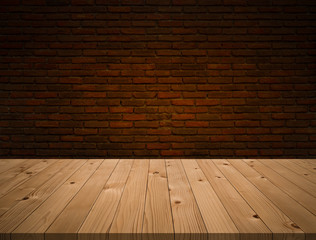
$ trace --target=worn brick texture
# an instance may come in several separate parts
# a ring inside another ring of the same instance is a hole
[[[51,0],[0,0],[0,158],[60,158],[292,158],[311,158],[316,156],[316,43],[316,0]]]

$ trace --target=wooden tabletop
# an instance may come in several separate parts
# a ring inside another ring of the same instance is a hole
[[[292,239],[311,240],[316,239],[316,160],[310,159],[261,159],[230,160],[226,159],[195,159],[189,160],[169,159],[41,159],[1,159],[0,164],[0,239],[21,240],[29,239],[68,240],[116,239],[127,240],[133,239],[154,240],[259,239]]]

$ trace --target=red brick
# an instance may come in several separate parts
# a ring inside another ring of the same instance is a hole
[[[110,122],[110,127],[117,128],[129,128],[133,126],[133,122],[122,121],[120,122]]]
[[[222,99],[221,102],[222,105],[236,106],[237,105],[245,105],[246,101],[245,103],[245,99]]]
[[[173,114],[172,117],[173,120],[191,120],[195,118],[195,115],[193,114]]]
[[[123,116],[123,120],[132,120],[130,121],[144,120],[146,119],[146,115],[144,114],[127,114]]]
[[[180,99],[178,100],[172,100],[172,103],[173,105],[186,106],[194,105],[194,100],[184,99],[180,100]]]
[[[208,127],[209,125],[209,123],[205,121],[187,121],[185,124],[186,127],[198,127],[196,128],[204,127]]]
[[[55,98],[57,97],[57,93],[55,92],[38,92],[40,93],[35,93],[34,96],[36,98]]]
[[[109,109],[111,113],[132,113],[133,111],[133,107],[110,107]]]
[[[84,128],[76,128],[74,131],[75,134],[78,135],[95,135],[97,133],[97,129],[93,129],[89,128],[90,129]]]
[[[85,121],[84,126],[90,128],[90,127],[92,128],[107,127],[109,126],[108,122],[104,121]]]
[[[148,129],[147,132],[147,134],[152,135],[171,135],[171,130],[169,129]]]
[[[172,143],[172,148],[175,149],[193,149],[195,146],[195,144],[193,143]]]
[[[211,142],[229,142],[234,140],[234,137],[232,136],[211,136],[210,138]]]
[[[90,113],[103,113],[108,112],[108,108],[106,107],[97,107],[93,106],[95,107],[85,107],[85,112]]]
[[[91,105],[95,105],[96,101],[95,103],[95,100],[87,99],[82,99],[84,100],[78,99],[74,99],[76,100],[72,100],[71,103],[71,104],[75,106],[76,105],[85,105],[83,106]]]
[[[158,94],[158,98],[178,98],[182,95],[180,93],[164,92],[159,92]]]
[[[217,105],[219,104],[219,100],[217,99],[202,99],[204,100],[197,99],[196,101],[196,105],[204,106],[208,106]]]
[[[172,144],[166,143],[149,143],[147,144],[146,145],[147,149],[169,149],[171,145]]]
[[[185,153],[181,150],[161,150],[161,155],[164,156],[183,156],[184,154]]]
[[[129,142],[129,143],[133,142],[133,137],[129,136],[110,136],[109,139],[111,142]]]
[[[258,155],[258,150],[253,150],[249,149],[251,150],[235,150],[235,154],[238,156],[254,156]]]
[[[55,121],[37,121],[35,124],[36,127],[57,127],[59,126],[59,122]]]
[[[5,11],[5,23],[2,27],[0,37],[0,71],[2,86],[0,101],[0,126],[1,156],[12,157],[34,156],[51,157],[146,157],[192,158],[197,157],[261,157],[274,158],[313,157],[316,153],[314,149],[316,120],[315,69],[315,45],[311,42],[315,38],[311,18],[313,1],[273,1],[274,6],[269,6],[262,1],[230,0],[218,1],[196,0],[103,0],[11,1],[3,0],[2,4]]]
[[[135,127],[138,128],[155,128],[159,127],[159,122],[157,121],[138,121],[134,123]]]
[[[83,141],[83,137],[81,136],[77,136],[70,135],[66,136],[61,136],[61,141],[65,141],[76,142],[81,142]]]

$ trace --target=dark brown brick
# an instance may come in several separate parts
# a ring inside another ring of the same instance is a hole
[[[218,0],[214,1],[200,0],[57,0],[53,1],[35,0],[12,1],[2,0],[0,5],[5,13],[1,19],[0,42],[0,150],[0,155],[4,157],[85,157],[164,158],[221,157],[244,158],[253,157],[272,158],[315,157],[316,111],[315,58],[314,3],[310,1],[281,0],[275,1]]]

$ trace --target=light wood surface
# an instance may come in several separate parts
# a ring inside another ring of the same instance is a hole
[[[59,238],[72,240],[77,238],[77,233],[80,228],[82,223],[85,219],[89,213],[91,207],[95,202],[114,169],[119,160],[116,159],[110,159],[103,161],[100,166],[90,178],[87,182],[72,200],[64,209],[51,225],[45,232],[45,239],[50,240],[59,239]]]
[[[262,219],[257,217],[256,213],[245,200],[219,169],[215,165],[213,161],[205,160],[197,160],[198,163],[208,180],[212,186],[225,207],[236,226],[241,234],[241,239],[244,240],[250,239],[265,240],[272,239],[272,233],[262,220]]]
[[[273,159],[246,159],[242,160],[232,159],[118,159],[46,159],[2,159],[0,163],[0,239],[15,240],[166,240],[219,240],[224,239],[257,240],[280,239],[311,240],[316,239],[316,189],[315,185],[316,171],[316,160],[308,159],[279,160]]]
[[[238,231],[230,216],[210,184],[207,180],[204,174],[195,160],[183,160],[182,163],[186,172],[189,181],[194,195],[202,216],[207,230],[210,235],[215,235],[219,238],[222,237],[226,239],[239,239]]]
[[[170,204],[170,200],[167,177],[165,165],[165,161],[161,159],[162,160],[150,160],[150,164],[148,176],[148,184],[146,198],[144,217],[143,228],[143,240],[172,240],[174,231],[173,224],[171,208]]]
[[[290,170],[296,173],[310,181],[314,183],[315,185],[316,181],[316,177],[313,173],[312,175],[311,172],[303,167],[297,164],[293,161],[287,160],[276,160],[276,162],[277,162]]]

